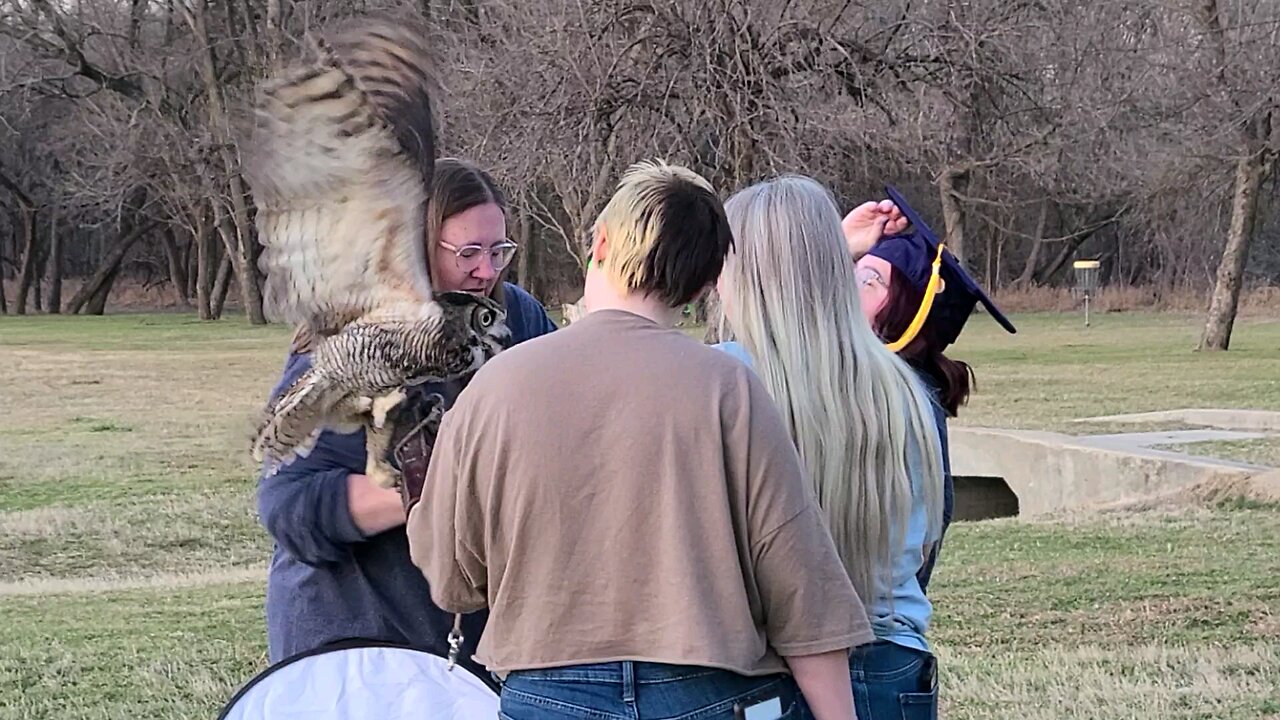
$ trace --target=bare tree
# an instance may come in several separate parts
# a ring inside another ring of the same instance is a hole
[[[591,225],[626,166],[642,158],[660,157],[696,168],[725,196],[748,183],[783,172],[804,172],[829,185],[843,204],[878,196],[884,183],[896,184],[943,231],[952,249],[992,288],[1061,284],[1076,256],[1105,259],[1109,281],[1148,285],[1157,292],[1212,294],[1203,347],[1225,347],[1247,273],[1273,283],[1280,275],[1280,256],[1257,239],[1274,237],[1275,194],[1277,41],[1280,7],[1261,0],[1066,0],[887,0],[873,4],[823,0],[478,0],[474,1],[354,0],[197,0],[55,3],[50,0],[0,0],[0,176],[0,271],[14,288],[15,308],[28,313],[53,300],[61,275],[82,279],[81,291],[61,308],[101,312],[116,282],[163,281],[205,319],[219,318],[231,292],[250,322],[262,322],[254,206],[241,175],[237,128],[258,78],[295,52],[303,35],[349,15],[389,7],[427,15],[436,28],[446,68],[442,149],[491,168],[513,201],[512,231],[524,247],[512,275],[551,301],[576,298]]]
[[[1236,9],[1233,23],[1221,0],[1200,0],[1198,16],[1213,80],[1212,90],[1224,98],[1230,109],[1229,119],[1236,144],[1231,216],[1205,326],[1199,345],[1199,350],[1228,350],[1250,247],[1254,236],[1262,184],[1273,168],[1280,147],[1280,129],[1274,121],[1280,102],[1276,79],[1280,69],[1276,48],[1280,38],[1275,17],[1265,19],[1254,16],[1257,10],[1266,7],[1275,12],[1272,3],[1245,3]],[[1269,27],[1258,33],[1258,20],[1270,20]]]

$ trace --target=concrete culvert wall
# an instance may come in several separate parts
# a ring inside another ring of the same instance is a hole
[[[954,508],[953,521],[974,521],[1017,516],[1019,512],[1019,499],[1003,478],[991,476],[953,476],[955,504]]]
[[[1033,516],[1071,509],[1093,507],[1138,500],[1204,482],[1226,482],[1261,474],[1270,468],[1182,454],[1165,450],[1134,445],[1132,437],[1116,436],[1073,437],[1056,433],[967,427],[949,428],[950,463],[960,496],[959,477],[1000,478],[1017,498],[1019,516]],[[1161,442],[1170,442],[1171,433],[1160,433]]]

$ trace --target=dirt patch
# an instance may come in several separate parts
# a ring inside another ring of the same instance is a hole
[[[1183,489],[1183,493],[1190,500],[1206,504],[1220,504],[1226,502],[1239,501],[1280,504],[1280,470],[1244,478],[1227,479],[1202,483]]]
[[[201,572],[146,575],[124,575],[113,577],[73,578],[42,578],[0,582],[0,597],[37,596],[84,593],[100,593],[144,589],[161,589],[165,590],[235,584],[266,580],[266,567],[226,567]]]
[[[1209,507],[1235,503],[1246,504],[1280,505],[1280,469],[1247,477],[1211,479],[1174,490],[1140,499],[1108,504],[1100,507],[1101,511],[1128,511],[1158,509],[1175,509],[1193,507]]]

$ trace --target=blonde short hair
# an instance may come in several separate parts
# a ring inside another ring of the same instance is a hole
[[[690,302],[719,277],[725,256],[732,247],[732,236],[723,206],[711,185],[705,178],[686,168],[654,160],[636,163],[628,168],[609,202],[599,215],[593,228],[593,240],[602,231],[608,243],[607,255],[603,261],[603,268],[610,280],[628,292],[654,294],[673,307]]]

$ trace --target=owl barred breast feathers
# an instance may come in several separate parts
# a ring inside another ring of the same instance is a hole
[[[271,474],[293,458],[307,455],[322,430],[367,430],[368,474],[385,487],[395,485],[399,476],[385,460],[392,430],[386,415],[404,396],[404,386],[453,379],[474,371],[511,341],[502,308],[492,300],[467,293],[433,293],[426,263],[424,218],[436,153],[432,98],[437,86],[425,28],[399,19],[364,19],[325,38],[313,38],[308,56],[264,81],[257,90],[251,134],[242,149],[246,176],[255,202],[265,311],[269,318],[303,327],[314,340],[310,368],[267,404],[253,447],[253,456]]]

